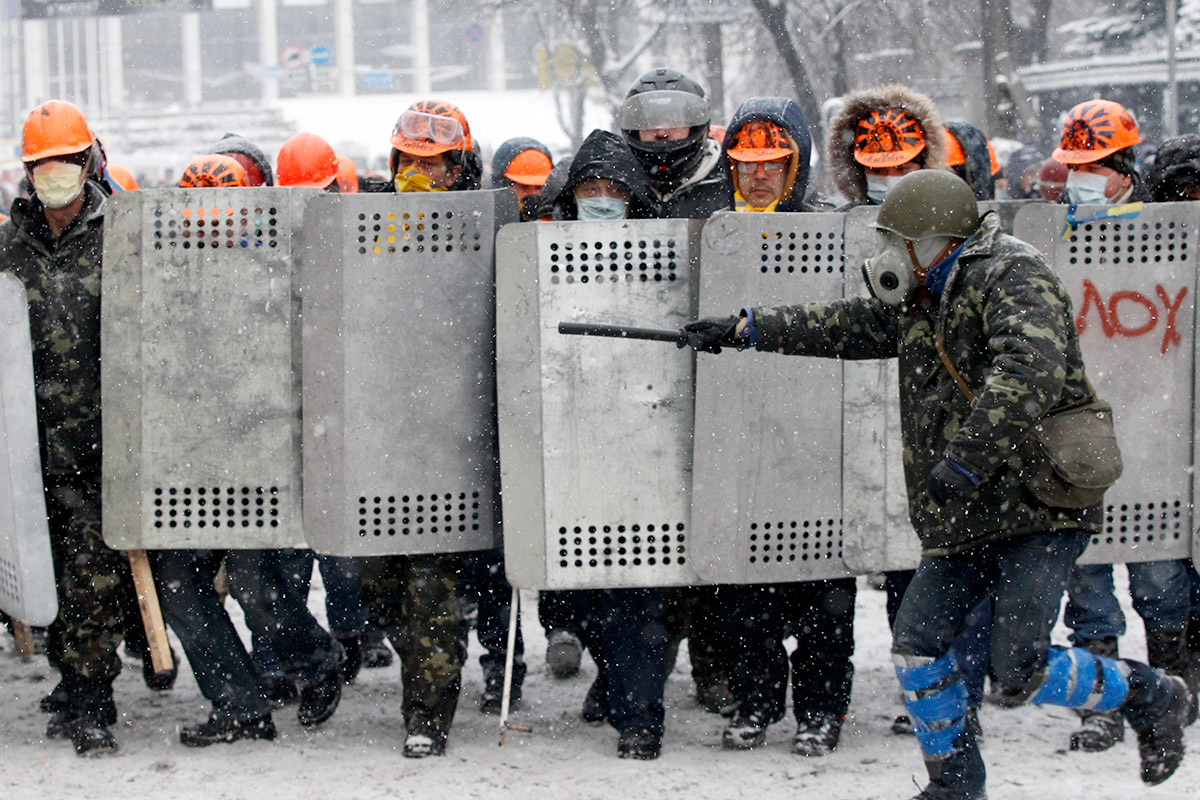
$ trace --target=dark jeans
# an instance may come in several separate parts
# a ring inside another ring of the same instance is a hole
[[[318,683],[337,667],[341,658],[341,647],[307,609],[307,576],[311,576],[312,552],[292,549],[228,550],[226,559],[231,591],[243,609],[247,626],[253,634],[255,644],[265,645],[278,661],[282,674],[304,687]]]
[[[1071,641],[1082,646],[1086,642],[1123,636],[1126,629],[1126,620],[1114,592],[1113,572],[1111,564],[1075,565],[1068,586],[1068,601],[1064,614],[1064,623],[1073,630]],[[1190,607],[1188,566],[1184,559],[1128,563],[1129,589],[1135,610],[1142,618],[1147,629],[1183,630],[1189,615]]]
[[[664,660],[667,639],[662,596],[658,589],[641,589],[577,590],[559,593],[574,606],[574,617],[579,620],[581,641],[592,654],[598,668],[598,678],[607,688],[610,724],[618,730],[645,730],[662,735],[664,728],[663,696],[666,679]]]
[[[258,675],[247,652],[212,583],[227,551],[219,550],[150,550],[163,615],[180,640],[202,693],[212,704],[213,718],[254,719],[270,713],[270,706],[264,698]]]
[[[959,670],[968,692],[969,703],[972,708],[978,708],[982,705],[989,665],[993,609],[990,598],[980,604],[968,617],[966,628],[954,639],[951,648],[956,658]],[[890,628],[894,629],[896,614],[915,572],[912,570],[885,572],[887,598],[886,609]]]
[[[794,712],[798,719],[806,711],[828,712],[844,717],[849,705],[853,675],[855,584],[854,578],[769,585],[722,586],[721,596],[729,613],[730,636],[727,657],[730,668],[730,689],[742,710],[761,710],[773,718],[783,716],[789,673],[789,657],[782,642],[788,634],[796,636],[797,646],[790,657]]]
[[[1059,531],[1001,539],[951,556],[923,557],[899,608],[893,634],[893,653],[899,662],[905,655],[937,659],[949,652],[953,639],[964,630],[969,615],[988,597],[993,599],[994,616],[991,655],[994,678],[1006,694],[1017,697],[1028,696],[1031,682],[1046,668],[1051,633],[1074,561],[1083,551],[1090,536],[1081,531]],[[955,741],[954,752],[939,765],[939,784],[929,789],[935,797],[974,797],[984,793],[985,769],[973,735],[968,728]],[[1136,729],[1162,712],[1166,702],[1152,671],[1137,662],[1124,662],[1129,669],[1129,704],[1121,709]]]
[[[335,638],[342,639],[360,635],[367,627],[368,611],[361,592],[361,561],[357,558],[317,554],[316,559],[325,590],[325,609],[330,632]],[[306,574],[311,578],[311,570]]]
[[[475,597],[478,604],[477,631],[479,640],[484,650],[480,657],[480,664],[487,682],[502,682],[505,663],[511,610],[512,588],[505,574],[502,548],[464,554],[464,566],[468,579],[469,590]],[[523,638],[519,623],[520,613],[518,606],[518,623],[515,635],[512,686],[518,689],[522,686],[526,673]]]

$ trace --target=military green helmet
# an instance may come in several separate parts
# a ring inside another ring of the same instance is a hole
[[[906,175],[889,190],[880,208],[875,227],[891,232],[905,239],[913,241],[934,236],[946,236],[954,238],[968,238],[979,228],[980,220],[977,202],[971,189],[966,182],[951,172],[935,169],[922,169]]]

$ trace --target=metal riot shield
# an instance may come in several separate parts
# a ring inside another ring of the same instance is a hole
[[[1099,219],[1066,229],[1067,206],[1033,205],[1018,214],[1016,235],[1044,252],[1070,293],[1088,374],[1099,396],[1111,403],[1124,465],[1123,477],[1105,494],[1106,517],[1104,534],[1094,536],[1080,563],[1111,563],[1188,557],[1191,551],[1192,523],[1195,366],[1195,300],[1197,265],[1200,254],[1200,205],[1193,203],[1146,204],[1134,218],[1107,218],[1108,207],[1087,206],[1076,209],[1076,220],[1099,215]]]
[[[848,573],[842,559],[842,362],[833,359],[787,358],[771,353],[699,354],[697,363],[692,512],[693,559],[703,581],[715,583],[768,583],[846,577]],[[842,298],[844,214],[731,213],[716,215],[704,228],[701,255],[700,316],[726,315],[744,306],[782,305]]]
[[[896,359],[848,362],[845,368],[844,478],[845,562],[855,572],[915,569],[920,559],[920,543],[909,519],[898,394],[899,379]],[[863,261],[874,253],[877,242],[873,226],[879,207],[863,205],[848,212],[846,224],[846,296],[866,296],[868,291],[860,269]],[[1012,232],[1018,213],[1032,205],[1027,201],[991,201],[980,203],[980,214],[993,210],[1000,218],[1001,230]]]
[[[303,290],[304,505],[306,538],[317,552],[358,556],[478,550],[498,545],[496,488],[494,238],[498,225],[517,218],[515,198],[509,190],[441,193],[325,195],[310,202],[305,214]]]
[[[37,626],[49,625],[57,616],[57,597],[41,472],[32,359],[32,349],[26,293],[21,281],[11,274],[0,273],[0,608],[13,619]]]
[[[559,322],[593,322],[677,329],[695,316],[700,223],[689,219],[506,225],[497,238],[497,352],[506,565],[509,581],[526,589],[642,587],[699,583],[692,557],[690,520],[694,371],[692,352],[666,343],[559,335]]]
[[[102,296],[103,508],[105,542],[117,549],[302,547],[300,476],[300,414],[298,300],[293,284],[298,250],[294,244],[305,200],[319,194],[314,190],[231,188],[225,189],[154,190],[116,194],[107,202]]]

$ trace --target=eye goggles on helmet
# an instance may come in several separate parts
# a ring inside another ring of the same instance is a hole
[[[393,135],[400,135],[407,139],[425,139],[451,149],[465,149],[466,137],[462,126],[458,120],[451,117],[427,113],[409,109],[402,113],[396,124]]]

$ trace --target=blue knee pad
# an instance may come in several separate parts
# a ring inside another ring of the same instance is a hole
[[[953,653],[949,653],[937,659],[915,656],[893,655],[897,676],[904,694],[905,706],[913,723],[915,735],[926,758],[946,758],[955,752],[954,740],[964,732],[968,701],[967,691],[959,676]]]
[[[1029,700],[1036,705],[1048,704],[1099,711],[1112,711],[1120,707],[1128,694],[1128,680],[1123,666],[1116,660],[1096,656],[1082,648],[1052,648],[1048,655],[1048,661],[1043,682]]]

